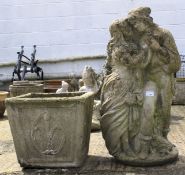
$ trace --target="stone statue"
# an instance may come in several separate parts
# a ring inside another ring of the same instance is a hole
[[[84,85],[81,87],[80,87],[79,91],[90,92],[95,92],[95,93],[99,90],[96,76],[97,76],[95,72],[92,68],[91,66],[85,66],[85,67],[82,74],[82,78]]]
[[[95,72],[91,66],[85,66],[85,67],[82,74],[82,80],[79,81],[81,86],[82,83],[82,85],[79,90],[79,91],[88,92],[94,92],[96,94],[99,90],[98,82],[96,73]],[[91,130],[94,131],[100,130],[100,121],[99,123],[100,115],[100,104],[101,106],[100,100],[96,99],[95,101],[94,99],[93,112],[92,119],[92,123]]]
[[[161,28],[155,23],[150,15],[151,11],[149,7],[140,7],[129,12],[127,18],[114,21],[110,27],[111,40],[109,42],[107,48],[108,55],[105,66],[106,74],[102,88],[101,95],[101,125],[102,133],[109,151],[115,158],[127,164],[136,165],[156,165],[165,163],[177,159],[178,152],[173,144],[168,141],[167,136],[169,131],[171,102],[174,91],[174,79],[173,75],[180,67],[180,59],[174,39],[170,32]]]
[[[56,94],[59,94],[64,92],[68,92],[69,84],[67,82],[63,81],[61,81],[61,88],[59,89],[57,89]]]

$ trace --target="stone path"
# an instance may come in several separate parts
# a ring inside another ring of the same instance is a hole
[[[179,158],[176,162],[164,166],[150,167],[136,167],[126,166],[117,162],[109,155],[107,150],[104,144],[104,141],[102,137],[101,132],[93,133],[91,135],[90,145],[89,156],[83,167],[79,168],[71,169],[26,169],[22,170],[17,161],[11,134],[7,118],[0,119],[0,174],[5,175],[9,174],[10,175],[61,175],[59,174],[68,175],[73,175],[71,174],[77,175],[81,174],[82,175],[110,175],[114,174],[119,175],[185,175],[185,106],[172,106],[172,116],[171,131],[169,135],[169,139],[176,145],[179,151]]]

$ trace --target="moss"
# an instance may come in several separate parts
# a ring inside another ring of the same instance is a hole
[[[67,93],[59,94],[51,93],[31,93],[24,95],[19,96],[6,99],[6,104],[10,103],[11,105],[12,103],[17,105],[20,104],[28,104],[35,103],[33,104],[52,103],[62,103],[60,102],[66,103],[74,101],[78,102],[85,103],[85,100],[90,97],[93,96],[93,93],[89,92],[90,93],[78,92],[71,92]]]

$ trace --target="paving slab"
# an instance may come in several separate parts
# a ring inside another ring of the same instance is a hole
[[[89,153],[88,159],[81,168],[57,169],[22,169],[18,164],[11,134],[9,124],[7,118],[0,119],[0,174],[3,175],[61,175],[59,174],[66,175],[126,175],[185,175],[185,106],[180,106],[174,105],[176,106],[172,106],[172,113],[171,130],[168,137],[170,141],[176,145],[179,151],[179,156],[178,160],[170,164],[165,165],[161,166],[149,167],[136,167],[128,166],[124,165],[119,162],[115,161],[115,159],[111,156],[109,154],[105,146],[104,140],[103,140],[101,132],[96,132],[91,134]]]

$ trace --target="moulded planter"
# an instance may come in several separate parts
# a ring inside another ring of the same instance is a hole
[[[7,97],[9,93],[6,91],[0,91],[0,118],[3,117],[5,110],[5,100]]]
[[[22,167],[78,167],[82,165],[87,156],[89,145],[93,104],[93,100],[94,98],[93,93],[81,93],[77,92],[77,93],[50,94],[38,93],[28,94],[7,99],[6,102],[7,112],[18,160]]]
[[[13,97],[29,93],[42,93],[44,90],[44,85],[42,84],[35,83],[27,81],[14,81],[12,86],[11,84],[9,87],[10,93],[10,97]]]

